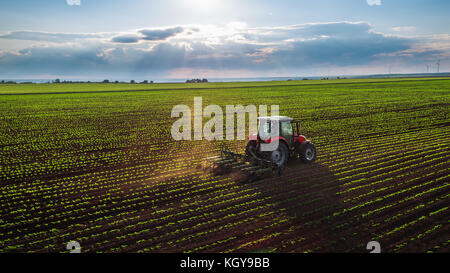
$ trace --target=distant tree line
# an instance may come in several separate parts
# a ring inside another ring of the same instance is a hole
[[[342,79],[348,79],[345,77],[338,77],[340,76],[336,77],[337,80]],[[320,80],[328,80],[331,78],[327,77],[324,77]]]
[[[136,82],[135,80],[130,80],[129,82],[121,81],[115,80],[117,81],[111,81],[107,79],[104,80],[100,82],[82,81],[70,81],[64,80],[56,79],[51,82],[46,82],[49,83],[55,83],[59,84],[72,83],[101,83],[108,84],[112,83],[117,84],[127,84],[125,83],[135,84],[139,83],[140,84],[152,84],[155,82],[152,80],[144,80],[140,82]],[[207,83],[209,79],[203,78],[205,79],[200,79],[196,79],[186,80],[186,83]],[[0,84],[17,84],[17,82],[15,81],[7,80],[9,81],[2,80],[1,79]],[[31,84],[34,82],[21,82],[21,84]],[[324,77],[320,79],[323,80],[328,80],[331,78],[327,77]],[[338,79],[348,79],[345,77],[339,77],[339,76],[335,78]],[[309,80],[309,79],[305,77],[306,78],[302,78],[302,80]],[[291,81],[294,79],[287,79],[287,81]]]
[[[49,83],[63,84],[72,83],[112,83],[119,84],[119,83],[123,84],[127,83],[136,84],[137,82],[134,80],[129,81],[131,82],[119,81],[110,81],[106,79],[100,82],[82,81],[70,81],[64,80],[56,79],[51,82],[46,82]],[[0,84],[18,84],[18,82],[14,81],[8,81],[2,80],[1,79]],[[153,80],[149,81],[150,80],[145,80],[138,83],[142,84],[153,84],[154,82]],[[33,82],[29,81],[27,82],[19,82],[22,84],[33,84]]]
[[[1,82],[0,80],[0,84],[16,84],[16,82],[14,81],[8,81],[2,80]]]
[[[118,80],[114,81],[105,80],[101,83],[116,83],[114,84],[123,83],[121,84],[125,83],[129,83],[128,82],[120,81],[116,81]],[[154,82],[153,80],[149,81],[147,80],[145,80],[138,83],[142,84],[153,84]],[[129,84],[136,84],[137,82],[134,80],[130,80]]]
[[[207,83],[208,81],[208,80],[204,78],[205,79],[196,79],[186,80],[186,83]]]

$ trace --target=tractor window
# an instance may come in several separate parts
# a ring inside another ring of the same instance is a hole
[[[260,123],[259,131],[259,135],[261,139],[265,140],[269,138],[271,133],[271,122],[269,121],[264,121]]]
[[[282,122],[281,126],[281,130],[282,136],[289,137],[287,136],[292,136],[293,134],[293,130],[291,122]]]

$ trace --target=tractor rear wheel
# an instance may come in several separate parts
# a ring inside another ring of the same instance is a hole
[[[316,155],[317,153],[316,148],[314,144],[309,142],[304,145],[301,150],[299,156],[302,161],[306,163],[312,163],[316,159]]]
[[[271,152],[264,152],[264,156],[266,160],[269,160],[276,164],[280,166],[283,166],[287,164],[288,159],[289,155],[289,151],[286,145],[286,144],[280,142],[277,149]]]

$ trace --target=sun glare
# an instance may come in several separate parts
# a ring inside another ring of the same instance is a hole
[[[184,4],[194,11],[201,12],[211,12],[217,10],[219,3],[220,3],[219,0],[190,0],[188,1],[186,0],[182,2],[186,3]]]

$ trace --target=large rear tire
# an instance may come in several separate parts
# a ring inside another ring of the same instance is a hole
[[[300,159],[305,163],[311,163],[315,161],[317,153],[316,148],[314,144],[310,142],[308,142],[302,147],[299,155]]]
[[[269,160],[276,164],[280,166],[284,166],[287,164],[289,155],[289,151],[285,143],[280,142],[277,149],[271,152],[264,152],[264,156],[266,160]]]

